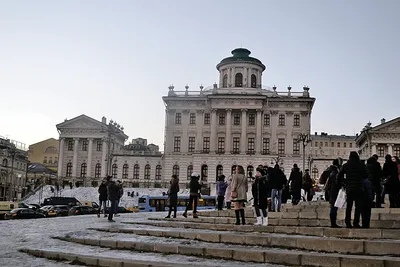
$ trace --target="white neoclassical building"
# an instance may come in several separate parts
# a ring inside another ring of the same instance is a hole
[[[200,85],[200,90],[196,91],[189,90],[189,85],[181,92],[170,85],[168,95],[162,98],[166,106],[164,156],[164,177],[169,177],[173,174],[179,175],[181,182],[186,182],[192,171],[200,172],[203,182],[214,183],[218,174],[230,175],[233,167],[240,164],[249,172],[259,165],[271,165],[278,161],[286,173],[289,174],[293,164],[297,162],[301,169],[302,164],[303,146],[297,141],[299,134],[310,134],[311,113],[316,98],[310,97],[309,87],[303,87],[301,92],[293,92],[290,86],[284,91],[279,91],[276,87],[266,88],[262,86],[262,80],[266,67],[261,61],[250,56],[250,50],[239,48],[232,51],[232,56],[224,59],[216,66],[219,73],[219,83],[210,88],[204,88]]]
[[[358,147],[360,158],[365,160],[376,153],[379,157],[379,162],[384,163],[386,154],[400,157],[400,117],[398,117],[389,121],[382,119],[380,124],[373,127],[371,123],[368,123],[362,130],[360,134],[357,134],[356,142]]]

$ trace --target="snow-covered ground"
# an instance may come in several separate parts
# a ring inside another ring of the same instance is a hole
[[[139,193],[139,196],[145,195],[160,196],[168,190],[164,188],[124,188],[124,194],[120,202],[120,206],[127,207],[134,207],[138,205],[138,198],[135,194]],[[61,197],[74,197],[78,200],[82,202],[84,201],[99,202],[98,188],[90,187],[80,187],[71,189],[66,187],[65,189],[61,189]],[[23,201],[28,204],[39,204],[43,202],[45,198],[54,196],[54,193],[51,192],[51,186],[45,186],[34,195]],[[190,190],[184,189],[179,192],[180,195],[188,195]],[[134,192],[134,197],[128,196],[128,192]],[[60,197],[60,194],[56,195]]]

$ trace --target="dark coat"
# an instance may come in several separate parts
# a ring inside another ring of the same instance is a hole
[[[328,191],[329,199],[330,204],[335,204],[338,194],[343,185],[342,185],[341,181],[338,180],[339,167],[337,166],[331,165],[328,170],[330,172],[328,180],[326,184],[325,190]]]
[[[382,169],[380,164],[375,157],[370,157],[367,161],[366,167],[367,171],[368,178],[372,185],[372,186],[377,187],[381,186],[382,178]]]
[[[180,189],[179,186],[179,180],[177,179],[172,178],[170,182],[170,186],[168,191],[168,195],[169,205],[171,206],[175,206],[177,205],[178,193]]]
[[[386,160],[383,167],[383,174],[384,178],[386,181],[385,188],[389,194],[397,194],[399,191],[399,184],[398,173],[397,164],[390,160]]]
[[[268,206],[268,196],[270,192],[270,187],[269,189],[268,183],[267,176],[256,176],[252,186],[252,192],[254,203],[254,205],[256,205],[261,209],[266,209]]]
[[[364,201],[368,203],[372,203],[374,197],[373,194],[372,185],[369,179],[364,179],[362,183],[363,185],[364,197]]]
[[[122,184],[120,185],[118,185],[118,199],[121,199],[123,195],[124,190],[123,189]]]
[[[108,197],[107,192],[107,185],[103,183],[101,183],[98,189],[99,197],[99,201],[107,201]]]
[[[201,188],[201,184],[199,182],[199,178],[197,177],[191,177],[191,180],[189,184],[190,191],[190,195],[193,196],[199,196],[199,192]]]
[[[304,173],[303,182],[303,189],[308,192],[313,186],[313,180],[312,180],[310,175],[307,172],[305,175]]]
[[[216,186],[216,190],[217,196],[225,196],[226,190],[228,185],[227,184],[225,181],[217,181]]]
[[[108,181],[107,189],[108,199],[112,201],[118,200],[119,192],[119,187],[114,181],[110,181],[109,183]]]
[[[365,165],[364,165],[358,160],[353,160],[349,159],[349,161],[344,164],[339,172],[338,177],[339,181],[344,183],[346,190],[346,192],[361,191],[362,191],[362,181],[368,177]],[[346,174],[346,180],[344,177]]]
[[[282,190],[284,185],[286,184],[286,178],[284,174],[280,168],[270,168],[268,172],[268,177],[269,185],[270,189],[275,189]]]
[[[299,169],[300,168],[293,168],[290,175],[289,180],[289,182],[291,182],[290,188],[290,192],[301,192],[302,184],[302,175]]]

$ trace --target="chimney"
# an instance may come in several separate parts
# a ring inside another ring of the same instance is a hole
[[[318,134],[318,132],[315,132],[316,137]]]
[[[102,119],[102,123],[105,124],[107,123],[107,120],[105,116],[103,116]]]
[[[381,124],[384,124],[386,122],[385,118],[382,118],[381,120]]]

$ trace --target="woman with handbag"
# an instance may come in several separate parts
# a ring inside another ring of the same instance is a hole
[[[231,183],[232,193],[231,191],[232,202],[234,202],[234,207],[236,218],[236,225],[240,225],[240,217],[242,220],[242,225],[245,225],[244,203],[247,202],[247,198],[248,184],[244,169],[243,167],[239,165],[236,169],[236,174],[233,175],[232,184]]]

